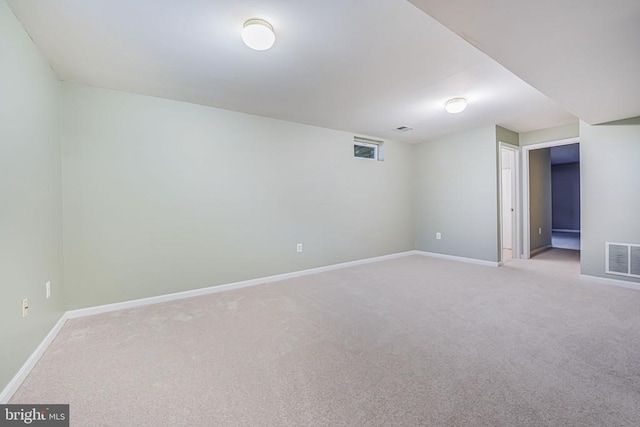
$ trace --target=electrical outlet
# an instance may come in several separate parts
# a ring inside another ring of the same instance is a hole
[[[539,227],[539,235],[543,234],[542,233],[542,229],[543,228]]]
[[[23,318],[27,317],[28,313],[28,299],[26,298],[22,300],[22,316]]]
[[[296,250],[299,253],[303,251],[303,248],[302,243],[297,243]]]
[[[46,295],[47,300],[51,295],[51,282],[49,281],[47,281],[45,285]]]
[[[439,240],[441,239],[441,234],[440,232],[436,232],[436,239]]]

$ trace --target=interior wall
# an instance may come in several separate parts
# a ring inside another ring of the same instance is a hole
[[[417,145],[414,155],[416,172],[415,189],[415,224],[416,248],[423,251],[482,260],[497,262],[500,243],[498,237],[498,180],[499,175],[497,157],[499,153],[496,142],[496,126],[489,126],[434,139]],[[436,240],[436,231],[441,233],[441,240]]]
[[[523,146],[581,135],[582,189],[582,274],[640,282],[604,274],[604,241],[640,243],[637,213],[640,209],[640,167],[640,118],[597,126],[575,123],[518,135],[505,129],[492,126],[439,138],[414,147],[388,140],[384,163],[352,158],[352,134],[178,102],[69,84],[63,84],[63,127],[60,135],[60,84],[4,1],[0,1],[0,165],[0,196],[5,203],[0,211],[0,282],[0,341],[11,344],[0,351],[0,386],[6,385],[65,310],[179,291],[408,250],[415,248],[433,252],[497,262],[500,244],[495,224],[498,208],[497,140]],[[65,279],[62,266],[62,169],[61,134],[64,141],[65,243]],[[540,238],[532,218],[532,249],[550,244],[550,223]],[[30,315],[22,320],[19,301],[29,298]],[[45,300],[44,283],[51,279],[53,296]],[[549,222],[545,207],[536,223]],[[297,241],[305,244],[303,253],[294,252]],[[546,201],[533,202],[531,208],[544,206]],[[435,231],[442,232],[442,240],[435,240]]]
[[[551,172],[550,149],[545,147],[544,149],[531,150],[529,154],[529,201],[530,223],[530,250],[532,251],[552,245],[552,193]]]
[[[556,229],[580,231],[580,162],[573,162],[571,163],[551,165],[552,185],[552,228]]]
[[[583,122],[580,123],[580,153],[582,196],[581,205],[582,235],[581,270],[582,274],[640,283],[640,279],[605,274],[605,242],[630,243],[640,244],[640,118],[633,119],[595,126],[591,126]]]
[[[63,84],[64,197],[64,246],[68,309],[104,304],[222,284],[399,252],[413,250],[412,145],[385,141],[385,161],[353,158],[353,134],[186,103],[78,85]],[[303,253],[296,253],[296,243],[303,243]]]
[[[578,137],[580,134],[580,129],[578,121],[564,125],[541,129],[528,132],[520,133],[519,136],[520,146],[530,145],[540,143],[560,140]]]
[[[59,135],[59,81],[4,1],[0,2],[0,201],[0,327],[0,391],[5,387],[59,319],[64,311],[62,253],[61,149]],[[22,319],[21,302],[25,297],[29,303],[29,315]],[[52,281],[52,298],[45,299],[45,281]]]
[[[502,142],[507,143],[511,145],[518,146],[520,145],[520,138],[518,133],[512,131],[507,129],[500,126],[496,126],[496,142]]]

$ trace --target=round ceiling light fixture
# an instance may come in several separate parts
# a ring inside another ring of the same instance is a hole
[[[463,111],[467,106],[467,101],[465,98],[459,97],[457,98],[453,98],[447,101],[445,107],[446,111],[453,114],[459,113]]]
[[[267,50],[272,47],[275,41],[275,34],[272,25],[263,19],[250,19],[245,22],[241,35],[243,41],[249,48],[260,51]]]

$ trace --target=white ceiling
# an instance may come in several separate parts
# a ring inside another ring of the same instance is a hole
[[[536,88],[561,104],[588,123],[596,124],[640,116],[640,0],[493,0],[489,2],[473,0],[409,0],[414,4],[441,22]]]
[[[179,100],[379,137],[415,142],[453,132],[497,123],[518,133],[575,121],[576,117],[407,1],[391,0],[328,0],[313,2],[287,0],[91,0],[8,0],[9,5],[62,80]],[[245,20],[256,17],[267,19],[274,27],[278,38],[272,50],[261,52],[253,51],[241,44],[240,31]],[[470,105],[462,114],[451,115],[444,111],[444,101],[455,96],[467,97]],[[414,131],[399,133],[394,128],[404,125],[414,127]]]

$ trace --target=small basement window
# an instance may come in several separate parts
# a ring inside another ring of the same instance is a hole
[[[377,160],[383,160],[382,151],[382,147],[383,141],[372,140],[364,138],[354,137],[354,157]]]

